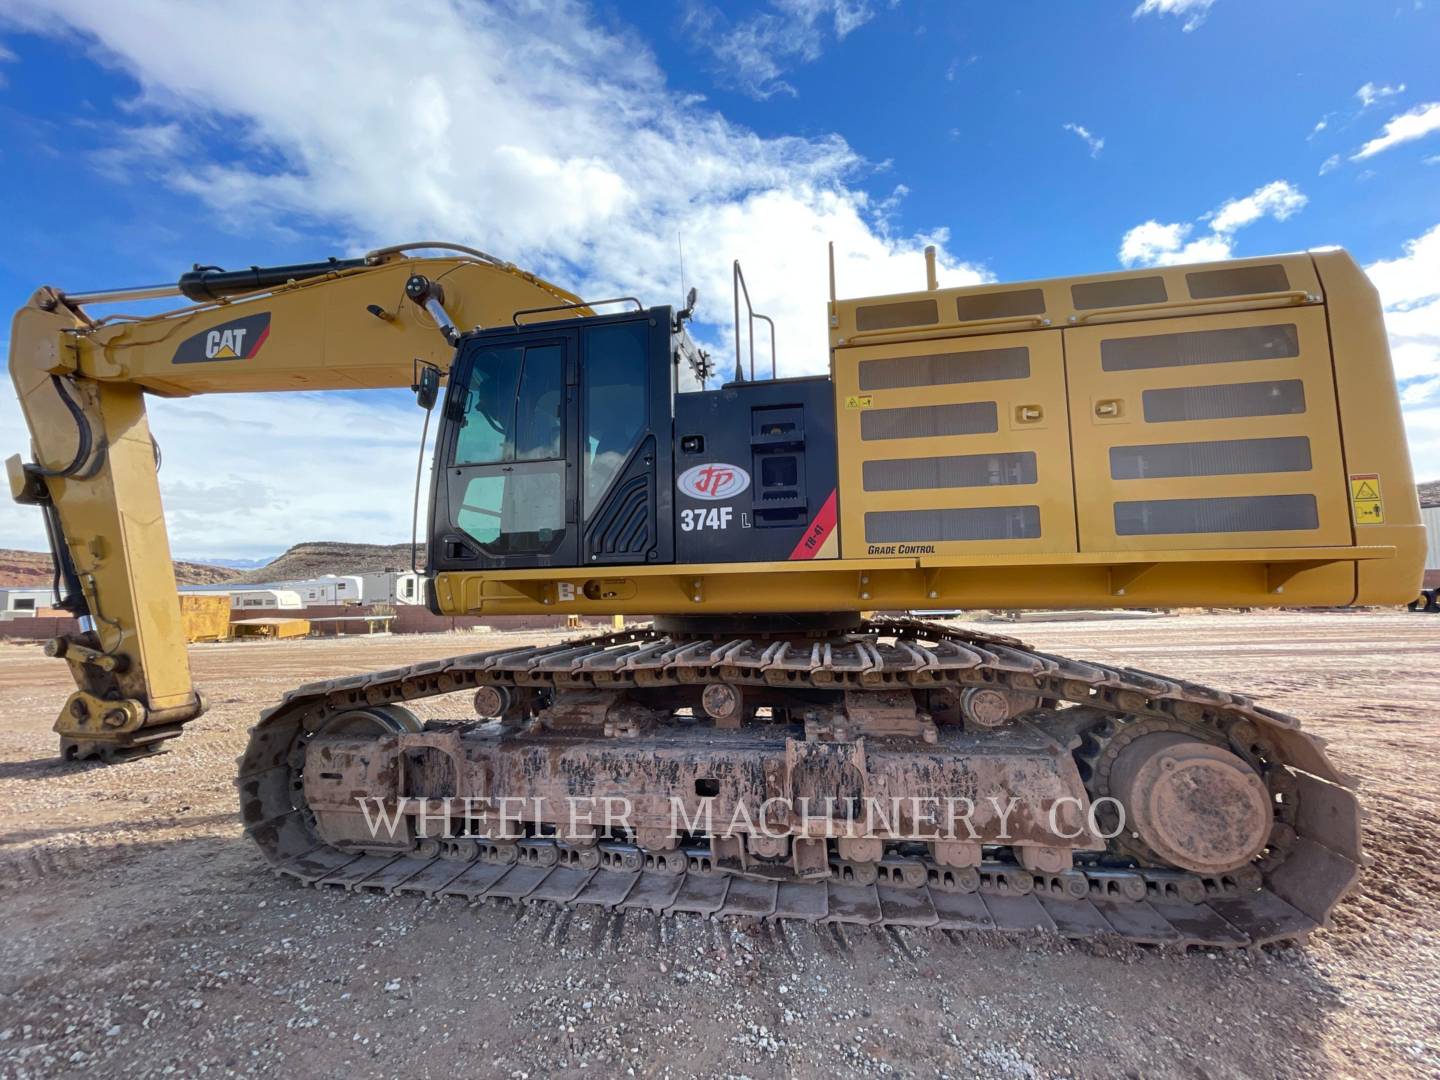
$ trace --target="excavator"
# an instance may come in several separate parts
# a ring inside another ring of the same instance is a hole
[[[475,248],[428,242],[302,265],[188,271],[174,284],[82,294],[41,287],[14,319],[9,366],[33,445],[6,463],[13,498],[42,511],[55,560],[56,590],[81,629],[47,643],[76,682],[55,723],[63,756],[115,762],[156,752],[206,709],[189,673],[145,396],[407,387],[437,424],[424,540],[429,607],[440,614],[633,616],[612,631],[557,643],[493,650],[299,686],[260,716],[237,768],[242,825],[277,872],[306,884],[351,890],[759,919],[1026,932],[1220,949],[1305,939],[1353,886],[1363,862],[1354,785],[1298,722],[1239,693],[1135,669],[1047,654],[1010,637],[909,613],[951,610],[1395,605],[1413,599],[1422,570],[1423,535],[1377,292],[1343,250],[941,289],[929,250],[923,290],[838,299],[831,251],[828,373],[786,378],[755,369],[757,315],[735,264],[735,366],[726,378],[688,333],[695,295],[681,308],[583,299]],[[109,306],[182,298],[158,314],[98,314]]]

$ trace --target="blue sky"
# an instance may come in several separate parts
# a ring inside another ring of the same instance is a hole
[[[0,15],[0,297],[13,309],[42,281],[75,290],[169,280],[196,261],[229,265],[306,260],[424,236],[481,245],[583,293],[636,293],[654,303],[679,298],[677,239],[684,240],[686,278],[702,290],[702,337],[725,350],[729,259],[742,257],[757,306],[778,316],[781,372],[824,370],[824,241],[837,241],[841,294],[895,291],[923,283],[922,246],[938,242],[944,283],[1008,280],[1340,244],[1369,268],[1383,291],[1419,478],[1440,476],[1440,3],[1409,1],[1305,4],[1191,0],[989,5],[900,0],[763,0],[751,3],[409,3],[191,5],[165,0],[113,4],[12,0]],[[402,394],[374,395],[233,397],[154,404],[151,418],[167,455],[163,482],[178,554],[258,556],[306,539],[404,540],[419,416]],[[0,546],[39,546],[38,516],[14,507],[0,511]],[[13,404],[0,404],[5,453],[24,444]]]

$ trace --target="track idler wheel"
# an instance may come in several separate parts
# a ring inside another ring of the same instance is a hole
[[[1221,874],[1245,866],[1263,850],[1271,834],[1274,812],[1264,780],[1248,765],[1230,751],[1175,732],[1158,732],[1137,738],[1118,755],[1111,773],[1111,791],[1125,807],[1127,829],[1137,834],[1160,858],[1174,866],[1200,874]]]
[[[967,724],[976,729],[991,729],[1001,727],[1018,716],[1039,706],[1038,696],[1018,694],[992,687],[968,687],[960,696],[960,711]]]

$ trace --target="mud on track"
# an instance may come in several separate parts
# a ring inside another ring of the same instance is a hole
[[[273,878],[239,830],[231,774],[257,712],[295,684],[489,647],[552,640],[545,635],[454,635],[196,646],[190,657],[213,708],[161,757],[112,769],[56,763],[50,723],[69,686],[65,668],[32,646],[0,645],[0,972],[0,1075],[262,1073],[359,1076],[805,1074],[1256,1076],[1434,1074],[1440,1067],[1440,708],[1440,617],[1367,613],[1267,614],[999,625],[1045,650],[1139,667],[1253,694],[1329,740],[1338,765],[1361,776],[1370,867],[1327,931],[1302,950],[1185,956],[1109,943],[1086,945],[922,932],[771,926],[360,896],[300,889]]]

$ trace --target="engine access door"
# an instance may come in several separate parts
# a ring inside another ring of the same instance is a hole
[[[950,337],[834,350],[843,558],[1076,552],[1076,538],[1064,365],[1059,330]]]
[[[1064,330],[1081,551],[1282,547],[1350,544],[1351,533],[1325,314],[1318,305],[1073,328]]]

